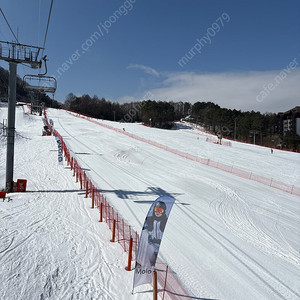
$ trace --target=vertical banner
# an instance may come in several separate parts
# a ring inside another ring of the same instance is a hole
[[[45,127],[47,124],[45,118],[43,116],[42,121]]]
[[[59,137],[57,136],[56,135],[56,140],[58,147],[58,163],[59,165],[63,165],[63,153],[61,141]]]
[[[138,286],[143,284],[152,283],[152,279],[154,268],[158,254],[162,238],[169,215],[175,200],[172,196],[161,196],[154,201],[151,206],[149,210],[143,226],[139,242],[138,249],[136,257],[136,263],[133,282],[133,289]]]

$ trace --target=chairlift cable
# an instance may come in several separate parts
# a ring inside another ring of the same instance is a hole
[[[9,28],[16,40],[19,45],[19,43],[18,38],[17,38],[8,22],[7,18],[6,18],[4,13],[2,9],[0,7],[0,10]]]
[[[0,27],[0,35],[2,35],[4,39],[4,40],[8,40],[2,31]]]
[[[45,47],[46,40],[49,26],[50,20],[52,9],[53,4],[53,0],[51,0],[51,2],[48,18],[47,24],[44,40],[42,54],[41,56],[43,57],[43,55]]]
[[[40,32],[41,16],[41,0],[39,0],[38,15],[38,28],[37,41],[37,45],[39,45],[40,41]]]

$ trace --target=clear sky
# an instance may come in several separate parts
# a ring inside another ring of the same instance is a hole
[[[55,97],[58,101],[64,101],[68,93],[96,95],[113,101],[126,102],[148,98],[159,100],[187,101],[193,103],[197,101],[211,101],[223,107],[264,112],[287,111],[300,103],[300,1],[296,0],[202,0],[110,0],[62,1],[54,0],[45,52],[49,58],[47,75],[55,76],[59,84]],[[20,43],[42,46],[51,0],[1,0],[1,7],[18,38]],[[14,40],[1,14],[0,17],[0,40],[9,41]],[[37,71],[19,64],[18,69],[19,76],[29,73],[37,74]],[[8,63],[1,61],[0,65],[8,70]]]

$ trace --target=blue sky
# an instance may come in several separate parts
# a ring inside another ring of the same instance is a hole
[[[68,93],[72,92],[76,95],[88,94],[106,98],[112,101],[126,102],[148,98],[170,101],[213,101],[222,107],[265,112],[274,112],[285,111],[299,104],[300,84],[300,1],[292,0],[279,1],[273,0],[257,1],[227,0],[130,0],[116,1],[108,0],[60,1],[54,0],[45,52],[49,58],[47,75],[55,76],[59,84],[55,97],[58,101],[64,101]],[[1,0],[1,7],[14,31],[18,36],[20,43],[39,45],[43,44],[46,25],[51,0]],[[13,37],[1,15],[0,22],[0,40],[12,41]],[[36,71],[19,64],[18,73],[21,77],[28,72],[36,75]],[[8,69],[8,63],[1,61],[0,65]]]

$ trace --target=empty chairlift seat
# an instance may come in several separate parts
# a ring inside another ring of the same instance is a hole
[[[25,75],[23,78],[25,89],[30,90],[35,90],[46,93],[55,93],[57,86],[57,82],[55,78],[56,77],[41,75]]]

